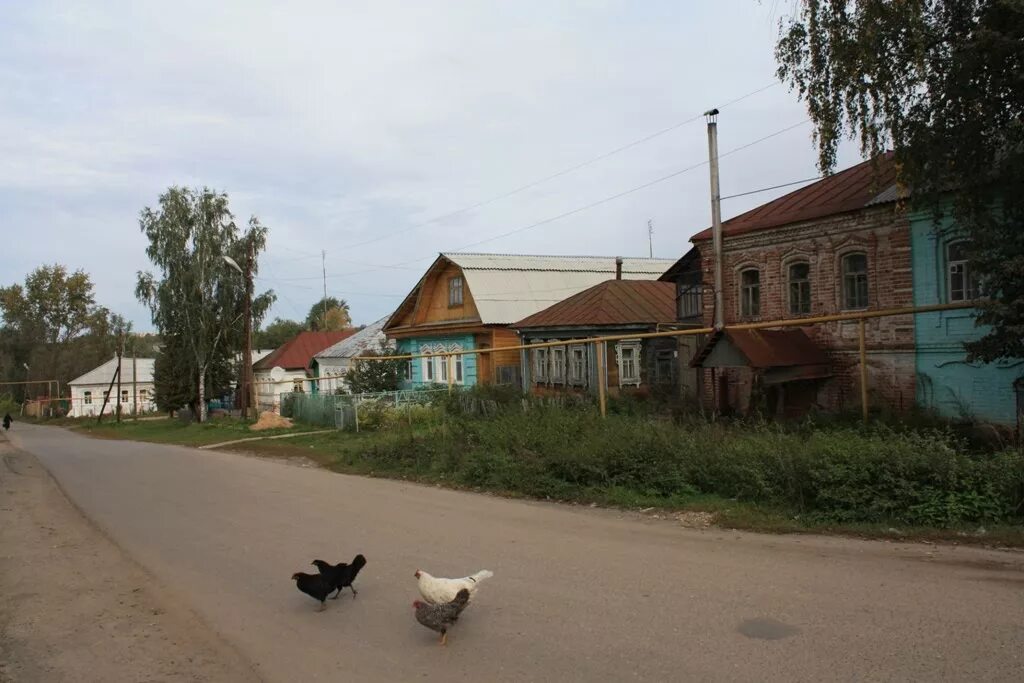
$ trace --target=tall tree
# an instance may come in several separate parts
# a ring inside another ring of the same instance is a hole
[[[264,328],[254,334],[254,348],[261,349],[276,349],[306,329],[303,323],[291,320],[282,319],[278,317]]]
[[[351,321],[349,305],[346,300],[333,297],[326,297],[314,304],[311,308],[306,320],[306,326],[309,330],[318,331],[337,331],[351,327]]]
[[[240,232],[229,209],[228,195],[210,190],[173,187],[160,196],[158,209],[144,208],[140,215],[140,226],[150,243],[145,251],[159,273],[138,272],[136,296],[150,307],[153,321],[165,343],[174,351],[167,356],[175,363],[162,363],[161,368],[190,378],[198,420],[205,421],[207,412],[207,391],[211,374],[219,373],[228,358],[241,347],[245,284],[242,277],[225,262],[225,255],[243,264],[248,254],[252,255],[252,277],[258,272],[257,256],[265,247],[267,229],[253,216],[245,232]],[[255,297],[252,312],[254,323],[259,323],[273,299],[272,291]]]
[[[782,22],[777,47],[778,75],[806,101],[815,129],[822,171],[834,168],[838,143],[843,137],[858,138],[863,155],[874,157],[892,145],[903,182],[911,189],[913,204],[938,216],[947,211],[971,240],[971,255],[985,295],[977,323],[991,326],[988,334],[966,346],[971,357],[987,361],[1005,357],[1024,357],[1024,191],[1024,1],[1015,0],[802,0],[798,15]]]
[[[389,357],[398,355],[397,351],[381,344],[378,350],[371,350],[361,355],[373,357],[387,357],[387,360],[369,361],[358,362],[347,371],[345,378],[348,390],[355,394],[394,391],[400,388],[402,374],[406,361],[401,359],[393,359]]]

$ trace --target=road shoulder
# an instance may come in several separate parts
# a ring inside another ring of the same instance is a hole
[[[229,683],[259,680],[258,675],[238,652],[163,589],[156,581],[80,514],[33,455],[18,450],[0,436],[0,670],[0,681],[224,681]]]

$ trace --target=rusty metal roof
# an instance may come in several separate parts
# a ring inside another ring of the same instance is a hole
[[[673,283],[651,280],[607,280],[512,324],[515,329],[579,326],[583,327],[669,323],[675,322],[675,287]]]
[[[894,188],[896,181],[896,166],[891,152],[872,160],[863,162],[723,222],[722,227],[724,236],[733,236],[852,211],[893,201],[900,196]],[[712,239],[712,230],[708,228],[693,236],[692,241]]]
[[[724,340],[741,353],[751,368],[761,369],[807,365],[829,365],[828,354],[812,340],[801,328],[788,328],[776,330],[762,329],[752,330],[726,330],[713,333],[703,347],[691,362],[691,367],[704,367],[703,363],[717,344]]]
[[[313,358],[315,354],[356,333],[355,329],[338,331],[303,331],[259,361],[253,365],[254,370],[269,370],[275,367],[280,367],[287,370],[309,369]]]

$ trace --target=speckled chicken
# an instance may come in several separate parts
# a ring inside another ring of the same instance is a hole
[[[469,602],[470,594],[468,589],[460,589],[452,601],[441,604],[431,604],[417,600],[413,604],[417,621],[422,625],[441,634],[440,645],[446,645],[448,628],[452,626]]]

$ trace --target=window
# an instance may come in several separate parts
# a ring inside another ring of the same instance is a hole
[[[404,367],[404,371],[403,376],[406,381],[411,381],[413,377],[413,359],[407,359]]]
[[[426,382],[434,382],[434,364],[437,360],[429,356],[422,359],[423,373],[423,380]],[[423,348],[423,352],[428,354],[432,352]]]
[[[129,394],[128,390],[122,390],[121,393],[120,402],[123,403],[127,404],[129,401]]]
[[[760,272],[756,269],[748,269],[741,272],[741,286],[740,293],[741,297],[740,310],[741,316],[745,318],[760,316]]]
[[[978,297],[979,289],[974,271],[970,266],[967,254],[967,243],[963,241],[949,243],[946,247],[948,283],[948,294],[950,302],[963,301],[968,301]]]
[[[843,309],[862,309],[868,307],[868,284],[867,255],[860,253],[846,255],[842,260]]]
[[[455,383],[462,384],[464,380],[464,369],[463,362],[464,356],[458,355],[454,356],[455,376]]]
[[[677,314],[679,319],[683,319],[697,317],[701,314],[702,294],[702,285],[698,284],[685,284],[679,283],[677,286]]]
[[[449,307],[459,306],[463,305],[463,278],[460,276],[450,277],[448,281]]]
[[[92,403],[92,392],[90,391],[85,391],[83,401],[85,405],[91,405]]]
[[[298,393],[304,393],[304,384],[303,380],[293,380],[293,392]]]
[[[139,400],[140,402],[144,402],[147,400],[148,396],[148,391],[145,389],[141,389],[139,392]]]
[[[640,373],[640,341],[628,341],[616,343],[616,355],[618,364],[619,382],[619,386],[635,385],[639,386],[641,382]]]
[[[106,404],[109,400],[109,391],[104,390],[106,391],[103,391],[103,400]]]
[[[565,379],[565,347],[552,347],[551,352],[551,380],[555,383],[564,383]]]
[[[808,314],[811,312],[810,293],[809,263],[794,263],[788,267],[789,301],[789,312],[794,315]]]
[[[571,384],[576,385],[586,385],[586,350],[584,346],[570,346],[569,365],[569,379]]]
[[[546,382],[548,378],[548,348],[542,348],[533,350],[534,358],[534,379],[536,383]]]
[[[673,384],[675,373],[675,351],[668,349],[657,350],[656,356],[655,371],[655,382],[659,384]]]

